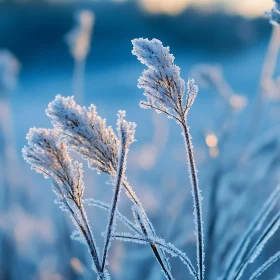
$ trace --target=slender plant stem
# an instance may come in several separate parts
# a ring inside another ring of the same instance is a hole
[[[144,235],[148,241],[152,250],[154,254],[154,255],[158,261],[162,268],[164,273],[168,280],[172,280],[173,278],[169,269],[166,269],[165,265],[162,259],[154,241],[150,239],[152,238],[151,237],[155,238],[155,233],[153,233],[154,236],[151,236],[148,233],[142,220],[141,219],[140,215],[136,212],[138,222],[140,225],[140,227]]]
[[[131,230],[140,235],[144,234],[137,228],[135,224],[126,217],[123,215],[118,211],[116,211],[116,218],[118,219],[126,226]],[[109,211],[111,207],[110,205],[106,204],[101,201],[95,200],[87,199],[83,201],[90,206],[94,206],[98,207],[107,211]]]
[[[82,219],[82,224],[79,220],[81,219],[79,219],[66,199],[65,197],[63,200],[65,205],[76,223],[77,227],[79,227],[84,237],[95,265],[98,275],[101,276],[101,268],[95,243],[94,240],[87,218],[86,213],[84,210],[83,206],[80,206],[75,202],[77,208]]]
[[[235,248],[232,255],[230,258],[226,271],[222,279],[226,280],[226,279],[230,278],[240,264],[247,250],[249,244],[255,232],[259,230],[263,224],[265,220],[271,212],[277,203],[280,196],[279,189],[280,191],[280,186],[278,186],[271,194],[269,197],[266,201],[264,205],[260,210],[260,211],[255,217],[251,224],[250,224],[248,228]]]
[[[277,261],[280,259],[280,251],[279,251],[270,258],[262,265],[253,273],[249,280],[254,280],[260,277],[260,275],[264,272],[272,265]]]
[[[167,270],[164,263],[163,264],[163,260],[162,260],[158,250],[155,243],[150,243],[150,246],[154,254],[154,255],[158,261],[160,265],[162,268],[162,269],[168,280],[172,280],[173,278],[170,272],[170,271]]]
[[[124,137],[122,137],[122,144],[120,149],[119,162],[115,186],[115,192],[113,198],[111,209],[109,213],[110,217],[108,223],[104,249],[103,254],[102,263],[102,267],[101,268],[103,272],[104,270],[108,253],[112,236],[112,232],[114,228],[116,212],[121,189],[121,185],[125,170],[125,162],[127,153],[127,149],[125,146]]]
[[[239,264],[233,279],[236,280],[240,279],[240,278],[250,262],[251,258],[253,257],[253,255],[255,260],[264,246],[264,245],[272,236],[276,230],[277,230],[279,226],[280,216],[280,211],[278,211],[278,212],[271,221],[266,227],[245,257],[241,264]],[[278,227],[275,231],[275,229],[276,225]],[[257,255],[254,256],[256,253]]]
[[[186,122],[182,122],[181,124],[183,132],[182,134],[184,138],[187,154],[189,171],[192,188],[194,207],[195,225],[196,229],[197,247],[197,255],[198,269],[199,279],[202,280],[204,275],[204,254],[203,235],[202,212],[200,191],[198,181],[197,172],[193,152],[193,148],[191,140],[191,136],[189,132],[189,128],[186,124]]]
[[[135,204],[142,210],[142,213],[151,231],[156,235],[156,234],[153,228],[150,223],[150,222],[142,205],[140,201],[136,195],[127,181],[123,181],[122,183],[125,189],[127,194],[133,202]],[[161,257],[160,253],[157,251],[161,251],[162,255],[164,255],[164,250],[163,252],[162,248],[156,248],[158,247],[154,244],[153,246],[150,244],[152,250],[158,262],[161,266],[163,271],[167,271],[165,264]],[[145,228],[145,225],[144,226]]]
[[[165,242],[156,241],[155,244],[160,246],[165,249],[176,254],[183,262],[187,264],[192,274],[194,275],[195,279],[198,279],[198,277],[197,273],[195,269],[192,265],[190,261],[186,256],[185,254],[175,247],[171,247],[167,244],[163,243]]]
[[[90,252],[92,256],[98,272],[101,272],[101,268],[99,260],[95,242],[87,219],[86,213],[84,210],[83,205],[80,209],[80,213],[85,226],[85,237],[87,241],[88,245],[90,249]]]
[[[138,237],[126,235],[128,236],[126,236],[118,234],[119,233],[112,234],[112,238],[117,238],[122,239],[122,237],[124,237],[129,240],[133,241],[137,241],[137,239],[141,239],[140,240],[150,244],[151,248],[156,251],[155,252],[155,256],[158,258],[158,262],[162,265],[164,265],[158,252],[156,252],[157,248],[156,246],[160,246],[163,250],[167,250],[176,254],[184,263],[189,265],[190,269],[197,279],[198,279],[197,273],[193,267],[190,261],[184,253],[174,246],[171,247],[171,246],[162,239],[159,239],[155,234],[154,238],[155,240],[159,240],[161,241],[151,242],[147,241],[147,236],[143,234],[143,232],[138,229],[134,223],[124,216],[119,212],[116,212],[116,218],[117,218],[126,226],[138,235],[140,236]],[[85,204],[86,203],[90,206],[97,206],[108,211],[110,210],[110,206],[100,201],[89,201],[85,200]],[[166,268],[162,266],[162,269],[166,270]],[[143,230],[142,227],[141,230]]]
[[[190,271],[193,276],[194,274],[195,279],[197,280],[199,279],[197,273],[190,260],[185,254],[177,248],[173,246],[170,246],[170,244],[165,243],[165,241],[156,237],[152,241],[153,244],[158,246],[162,248],[164,250],[172,255],[176,256],[180,258],[184,264],[186,264]],[[145,237],[140,236],[138,237],[121,234],[117,233],[113,235],[113,238],[130,241],[133,242],[137,242],[141,241],[147,243],[151,242]]]

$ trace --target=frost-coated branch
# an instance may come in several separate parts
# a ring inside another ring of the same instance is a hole
[[[118,164],[118,168],[115,180],[115,189],[110,212],[109,213],[109,219],[107,229],[107,233],[105,237],[105,242],[102,261],[102,265],[101,267],[103,273],[105,266],[110,245],[112,236],[111,236],[115,226],[115,220],[117,209],[118,202],[120,194],[121,188],[121,184],[125,173],[126,165],[126,159],[129,147],[132,142],[134,142],[135,127],[136,127],[135,123],[131,123],[124,120],[125,112],[119,110],[118,117],[118,123],[117,123],[120,141],[121,145],[120,146],[119,159]]]

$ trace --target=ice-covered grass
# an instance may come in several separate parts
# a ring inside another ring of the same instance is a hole
[[[198,88],[193,79],[189,79],[186,83],[180,76],[180,68],[174,64],[174,57],[169,51],[169,47],[164,47],[160,41],[156,39],[150,40],[141,38],[133,40],[133,53],[148,68],[139,79],[138,87],[143,89],[147,100],[140,102],[140,106],[145,109],[151,108],[157,112],[166,114],[169,118],[174,119],[181,128],[184,141],[191,187],[196,241],[196,268],[192,263],[189,251],[187,255],[168,241],[161,238],[156,234],[156,228],[148,217],[142,204],[134,192],[125,173],[127,155],[130,144],[134,142],[135,124],[124,120],[124,111],[119,111],[117,125],[118,136],[111,127],[106,125],[106,120],[99,116],[94,105],[87,108],[79,106],[72,97],[63,97],[59,95],[49,105],[45,113],[52,119],[53,129],[44,129],[32,128],[28,135],[28,146],[23,149],[24,158],[37,171],[43,173],[45,177],[51,178],[59,202],[64,210],[68,211],[79,231],[78,237],[74,236],[87,245],[94,263],[94,269],[99,279],[110,279],[110,267],[106,270],[111,242],[115,239],[123,241],[149,245],[166,279],[175,279],[171,264],[168,259],[167,254],[179,258],[196,280],[213,279],[213,272],[204,265],[205,259],[211,259],[213,255],[207,255],[208,252],[214,255],[219,248],[215,246],[205,253],[204,242],[213,242],[204,238],[203,209],[201,191],[199,185],[194,153],[188,121],[188,115],[198,93]],[[273,193],[254,216],[255,218],[235,248],[231,248],[232,253],[226,264],[221,264],[224,268],[222,272],[213,271],[222,279],[227,280],[240,279],[249,264],[254,262],[268,242],[276,233],[280,225],[279,212],[274,213],[279,197],[279,187]],[[109,175],[113,188],[113,195],[111,205],[92,199],[83,200],[84,186],[82,175],[81,164],[71,160],[68,150],[74,151],[81,155],[87,161],[90,168]],[[108,211],[108,223],[104,235],[104,247],[100,255],[85,212],[84,204],[100,207]],[[121,188],[125,188],[127,196],[131,199],[133,217],[132,221],[118,210]],[[266,261],[252,274],[251,279],[256,279],[280,258],[278,252]],[[240,107],[238,103],[241,99],[233,98],[239,95],[231,94],[226,98],[233,110]],[[117,232],[115,223],[119,220],[125,225],[130,232]],[[211,83],[221,91],[225,88],[220,86],[222,77],[217,83]],[[224,249],[228,244],[221,244],[228,239],[221,239],[219,245]],[[210,211],[219,206],[210,204]],[[210,140],[206,143],[213,148]]]

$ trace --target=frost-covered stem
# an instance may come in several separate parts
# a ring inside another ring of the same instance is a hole
[[[86,213],[83,206],[82,206],[79,208],[82,219],[86,228],[85,234],[86,233],[85,237],[87,241],[88,245],[90,249],[90,252],[92,256],[94,262],[98,273],[102,272],[100,264],[96,247],[95,243],[90,227],[88,223],[88,219],[87,218]]]
[[[279,251],[269,259],[255,271],[252,275],[249,280],[254,280],[260,277],[260,274],[261,276],[263,272],[264,272],[272,265],[277,261],[280,259],[280,251]]]
[[[132,189],[128,182],[124,180],[125,181],[120,182],[126,190],[127,195],[128,195],[135,205],[137,205],[142,211],[143,216],[147,223],[145,223],[149,226],[150,230],[154,232],[155,235],[155,233],[153,228],[150,224],[150,222],[142,205],[140,201]],[[167,273],[168,271],[166,267],[165,268],[165,264],[161,257],[161,252],[163,255],[163,252],[161,248],[156,248],[158,247],[154,244],[150,244],[152,250],[154,254],[154,255],[161,266],[166,276],[168,276],[168,279],[172,279],[172,276]],[[145,225],[142,226],[145,228],[143,228],[147,233],[147,229],[145,227]]]
[[[257,257],[259,255],[265,244],[273,235],[280,225],[280,210],[267,226],[261,235],[257,240],[248,253],[241,264],[239,266],[236,271],[235,275],[233,279],[236,280],[240,279],[240,278],[250,262],[251,264]]]
[[[140,235],[142,235],[142,232],[137,228],[135,224],[126,217],[123,215],[118,211],[116,211],[116,218],[120,220],[123,224],[136,233]],[[107,211],[109,211],[111,207],[109,204],[106,204],[101,201],[90,199],[85,199],[87,200],[83,200],[86,204],[90,206],[94,206],[98,207]]]
[[[116,218],[117,218],[126,226],[131,230],[137,234],[137,238],[136,236],[132,236],[126,235],[128,236],[121,235],[118,233],[114,233],[112,234],[112,238],[120,239],[123,242],[122,237],[126,239],[128,241],[137,241],[137,239],[146,243],[149,243],[146,236],[144,236],[143,232],[137,228],[135,224],[127,218],[117,211],[116,214]],[[153,249],[158,249],[156,247],[157,245],[161,247],[160,249],[172,251],[175,254],[182,260],[182,262],[188,265],[190,269],[197,279],[197,274],[190,261],[186,255],[184,253],[174,246],[172,246],[172,247],[168,244],[162,239],[160,239],[156,236],[153,238],[156,240],[161,240],[158,242],[153,242]],[[90,206],[96,206],[108,211],[110,210],[110,206],[100,201],[91,199],[84,200],[84,202]],[[157,251],[157,256],[161,259],[161,258],[158,252]],[[158,260],[161,264],[163,264],[162,260]]]
[[[186,255],[186,254],[181,251],[177,248],[169,243],[165,243],[165,241],[156,237],[154,238],[150,241],[145,237],[139,236],[132,236],[123,234],[119,234],[117,233],[113,235],[113,237],[122,241],[129,241],[139,243],[139,242],[143,242],[148,243],[153,242],[153,244],[158,246],[160,247],[167,252],[172,255],[178,257],[182,260],[182,262],[188,266],[190,273],[194,276],[196,280],[199,280],[197,273],[190,260]]]
[[[112,236],[112,232],[114,228],[116,214],[118,201],[119,199],[121,189],[121,185],[125,170],[125,163],[128,150],[126,147],[124,132],[122,130],[122,137],[121,141],[122,141],[120,149],[119,160],[118,168],[116,178],[115,188],[115,192],[113,198],[111,209],[109,215],[110,215],[108,223],[106,236],[105,238],[105,242],[102,261],[102,271],[104,271],[105,266],[109,248]]]
[[[187,264],[192,274],[195,278],[196,279],[198,280],[198,276],[196,271],[195,270],[195,269],[188,258],[187,258],[185,254],[175,247],[171,247],[167,244],[163,242],[157,241],[156,240],[155,244],[160,246],[165,249],[176,254],[183,262]]]
[[[127,181],[123,181],[123,185],[126,190],[127,194],[136,206],[137,205],[142,211],[142,213],[151,231],[153,231],[155,235],[155,233],[153,228],[150,224],[150,222],[142,205],[140,201],[132,189]],[[150,244],[152,250],[154,254],[154,255],[161,266],[164,272],[167,271],[167,270],[159,252],[160,250],[162,254],[163,252],[161,248],[157,248],[156,244]],[[145,230],[148,231],[145,229],[145,225],[143,225]],[[171,277],[170,275],[167,277]]]
[[[197,244],[197,255],[198,271],[199,279],[202,280],[204,275],[204,256],[203,233],[202,211],[201,202],[201,196],[199,187],[198,182],[197,172],[193,152],[193,146],[191,140],[191,136],[189,131],[189,127],[187,126],[186,122],[181,122],[183,132],[182,134],[184,138],[187,155],[190,178],[192,187],[192,191],[194,206],[194,212],[196,232]]]
[[[77,216],[65,198],[63,199],[64,203],[64,204],[79,228],[85,239],[86,243],[88,247],[94,263],[98,274],[100,278],[101,279],[102,279],[101,268],[95,243],[90,227],[88,224],[88,220],[85,212],[83,206],[79,206],[74,200],[73,202],[75,203],[78,210],[83,223],[82,225],[81,223],[77,217]]]
[[[151,231],[155,233],[153,227],[149,224],[151,223],[148,218],[146,213],[140,201],[131,187],[127,181],[123,181],[122,183],[124,187],[126,190],[127,194],[135,205],[136,205],[140,208],[145,219]],[[144,226],[145,228],[145,225]]]
[[[160,252],[158,250],[154,241],[148,233],[144,223],[141,218],[139,214],[140,213],[135,212],[135,214],[137,218],[139,224],[144,236],[145,236],[154,254],[160,265],[161,266],[166,278],[169,280],[173,280],[173,278],[170,269],[168,269],[166,268],[163,260],[162,260]],[[152,231],[154,235],[155,235],[154,231],[152,230]],[[150,228],[153,229],[151,226],[150,227]]]
[[[150,247],[152,248],[154,255],[158,261],[165,275],[168,280],[172,280],[173,279],[170,271],[167,270],[165,266],[158,250],[155,243],[150,243]]]
[[[122,183],[125,189],[127,194],[134,204],[138,206],[141,210],[144,217],[147,222],[147,223],[152,231],[154,231],[154,230],[150,224],[150,222],[142,205],[140,201],[133,190],[127,181],[123,181]],[[145,225],[144,226],[145,228]]]
[[[249,245],[250,241],[255,233],[261,228],[265,220],[271,212],[278,201],[278,200],[280,196],[280,186],[278,186],[271,194],[260,211],[255,217],[237,246],[236,247],[232,255],[229,260],[229,264],[227,265],[227,269],[223,278],[225,280],[231,277],[232,277],[232,275],[240,264],[246,252]]]

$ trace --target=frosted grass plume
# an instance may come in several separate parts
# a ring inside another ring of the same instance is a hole
[[[98,171],[106,173],[114,180],[117,173],[119,161],[118,153],[121,142],[120,140],[115,134],[112,127],[106,125],[106,120],[101,118],[97,113],[94,105],[92,105],[88,108],[77,105],[73,97],[67,97],[67,98],[57,95],[54,101],[51,102],[47,108],[46,113],[51,119],[55,130],[59,131],[65,140],[69,148],[81,154],[88,162],[89,167]],[[124,176],[122,183],[128,196],[132,202],[142,209],[143,215],[146,221],[145,225],[152,229],[151,223],[149,220],[142,205],[125,177]],[[122,112],[119,112],[120,115],[118,124],[120,132],[120,127],[129,132],[126,136],[126,145],[130,144],[134,139],[131,136],[135,128],[135,124],[124,121]],[[167,262],[161,260],[161,255],[165,255],[162,249],[153,245],[152,251],[157,252],[156,257],[161,266],[167,266],[168,266]],[[169,274],[168,279],[173,279]],[[163,267],[163,271],[167,270]]]
[[[93,104],[88,108],[79,106],[75,101],[73,97],[67,97],[67,98],[57,95],[54,101],[50,103],[46,111],[47,115],[52,118],[52,123],[55,129],[65,136],[65,140],[69,148],[81,154],[88,162],[89,167],[97,170],[97,172],[104,172],[111,175],[114,175],[117,169],[118,163],[118,148],[120,143],[111,126],[106,126],[106,119],[102,119],[97,113],[96,108]]]
[[[180,68],[174,64],[174,56],[169,51],[169,47],[164,47],[160,41],[156,39],[150,40],[141,38],[132,40],[133,47],[132,54],[136,55],[139,61],[147,66],[149,68],[143,71],[142,75],[138,81],[138,87],[144,89],[144,94],[148,100],[140,102],[140,106],[145,109],[150,108],[154,109],[159,113],[163,112],[164,113],[180,122],[181,122],[185,119],[189,109],[193,103],[197,95],[198,89],[193,80],[188,80],[187,85],[184,80],[180,77]],[[187,90],[187,95],[184,101],[184,99],[186,88]]]
[[[189,79],[187,83],[180,77],[180,68],[174,64],[174,57],[170,52],[168,47],[164,47],[160,40],[154,39],[150,40],[148,39],[140,38],[132,40],[133,47],[132,54],[136,55],[139,61],[148,67],[142,74],[138,81],[138,87],[144,89],[144,94],[147,98],[147,101],[141,101],[139,106],[145,109],[152,108],[158,113],[165,113],[169,117],[175,119],[182,129],[182,135],[184,139],[187,156],[189,175],[191,183],[194,208],[194,219],[197,242],[197,262],[199,279],[202,280],[204,277],[204,240],[202,216],[202,209],[201,205],[202,199],[198,183],[197,171],[194,158],[190,132],[187,123],[187,116],[190,109],[193,104],[198,92],[198,88],[193,79]]]
[[[51,129],[35,128],[36,127],[30,129],[27,135],[28,146],[25,146],[22,151],[24,159],[30,164],[32,169],[39,173],[43,174],[45,178],[51,178],[59,194],[71,199],[73,198],[80,206],[81,204],[81,200],[84,190],[84,184],[82,178],[82,165],[77,162],[73,162],[69,155],[66,145],[60,139],[57,132]]]
[[[53,185],[53,189],[57,197],[56,203],[60,205],[61,209],[68,212],[75,226],[77,227],[79,239],[88,246],[91,255],[94,263],[94,268],[98,275],[99,279],[108,279],[107,271],[101,271],[101,269],[98,254],[98,250],[95,244],[95,241],[91,231],[83,205],[82,197],[84,192],[84,184],[82,178],[82,164],[75,161],[73,162],[69,155],[66,144],[61,139],[57,131],[51,129],[35,128],[36,127],[30,129],[27,135],[28,146],[25,146],[22,151],[24,159],[30,164],[32,169],[39,173],[43,174],[45,178],[51,178]]]

